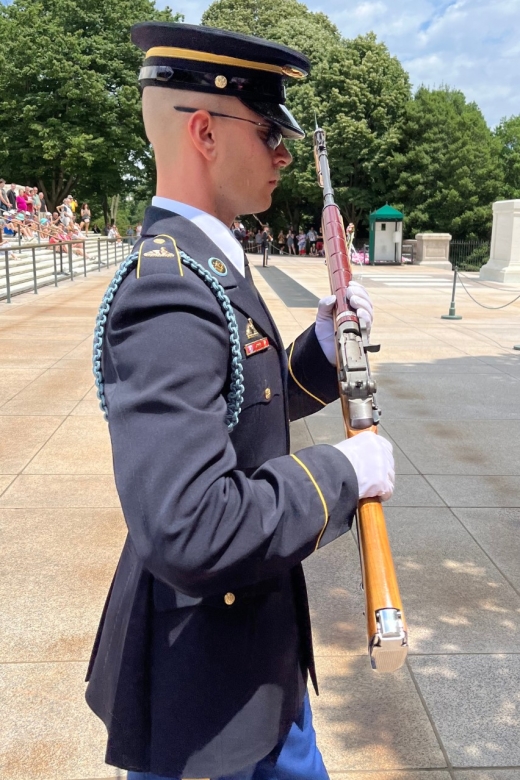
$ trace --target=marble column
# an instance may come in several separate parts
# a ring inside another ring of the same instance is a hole
[[[514,200],[498,201],[493,204],[493,224],[490,255],[490,261],[480,269],[480,279],[490,281],[510,283],[520,283],[520,199]]]

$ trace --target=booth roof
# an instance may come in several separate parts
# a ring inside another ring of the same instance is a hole
[[[370,221],[398,221],[404,219],[404,214],[396,209],[395,209],[387,204],[386,205],[375,211],[370,214]]]

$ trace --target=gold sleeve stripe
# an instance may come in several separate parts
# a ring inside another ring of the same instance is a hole
[[[274,64],[264,63],[233,57],[206,52],[175,47],[161,46],[151,48],[146,53],[146,58],[155,57],[167,57],[220,65],[233,67],[237,67],[274,73],[287,76],[298,79],[305,78],[306,72],[295,67],[291,66],[278,66]]]
[[[184,276],[182,263],[177,245],[175,239],[171,236],[164,234],[161,234],[155,237],[156,238],[168,239],[172,241],[178,263],[180,276],[182,277]],[[139,250],[138,259],[136,271],[136,278],[140,278],[141,260],[141,256],[143,248],[146,242],[144,241],[140,244]]]
[[[329,516],[327,505],[321,489],[307,466],[298,458],[292,453],[291,456],[301,467],[307,475],[315,488],[322,503],[325,518],[324,525],[317,539],[315,550],[317,550],[320,542],[328,524]]]
[[[292,365],[292,358],[295,342],[293,342],[291,346],[288,362],[288,366],[289,372],[294,382],[308,395],[318,402],[323,406],[327,406],[326,402],[325,402],[313,394],[302,385],[295,376],[293,372]]]

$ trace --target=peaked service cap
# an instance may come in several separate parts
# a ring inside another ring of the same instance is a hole
[[[287,79],[303,79],[310,72],[310,62],[304,55],[285,46],[256,37],[208,27],[177,23],[146,22],[133,25],[131,33],[132,41],[145,52],[145,59],[139,75],[140,87],[156,86],[225,95],[237,97],[248,107],[263,118],[279,127],[284,137],[291,139],[302,139],[305,133],[285,105],[285,84]]]

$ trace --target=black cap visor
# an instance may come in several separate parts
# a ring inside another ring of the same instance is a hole
[[[249,100],[239,97],[240,100],[249,108],[263,118],[279,127],[284,138],[292,140],[300,140],[305,137],[305,133],[289,110],[282,104],[255,101]]]

